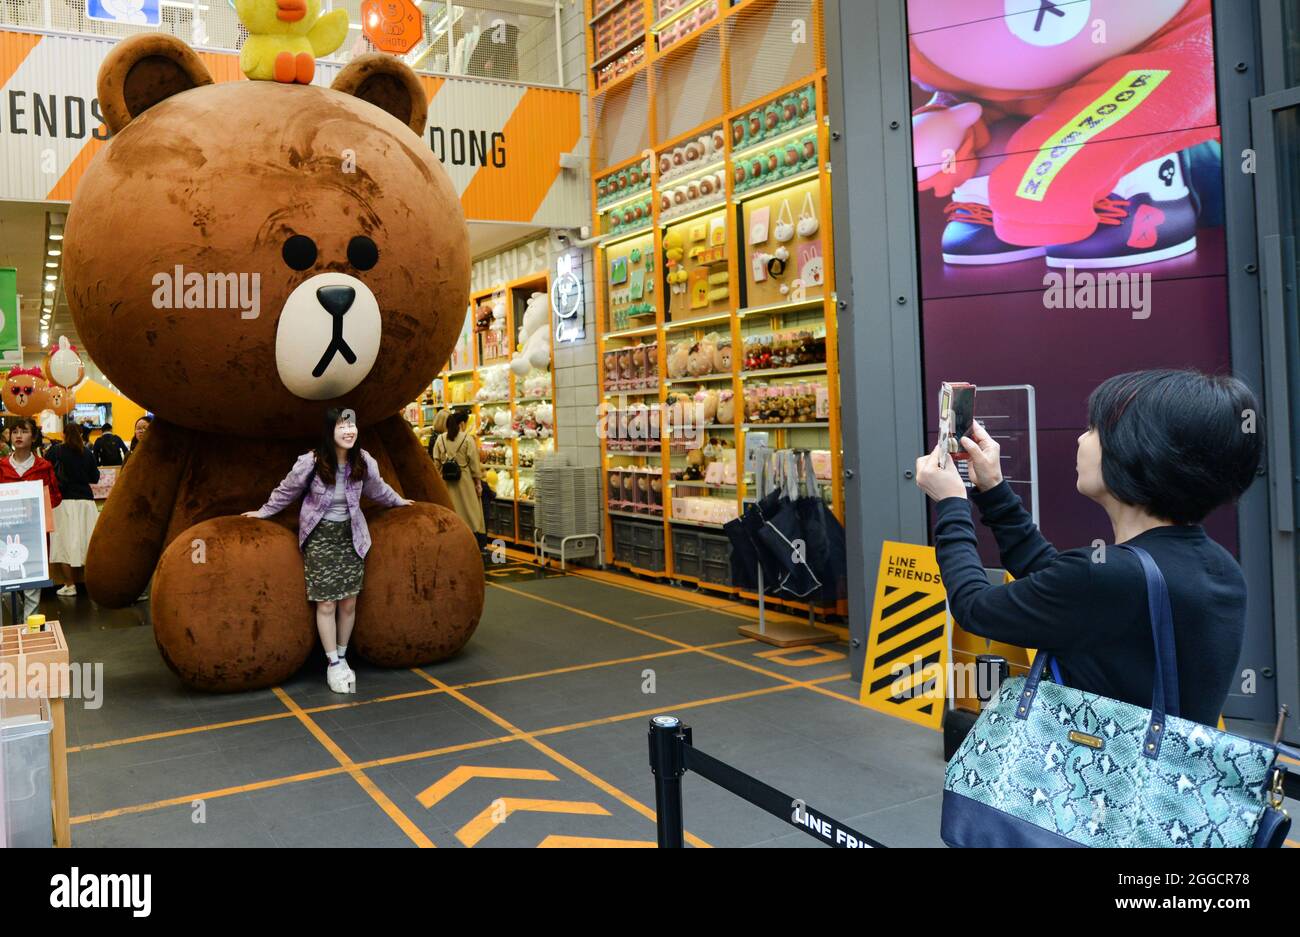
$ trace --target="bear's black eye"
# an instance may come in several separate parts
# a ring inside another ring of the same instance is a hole
[[[352,266],[359,270],[368,270],[374,267],[378,260],[378,250],[376,244],[367,236],[356,236],[350,240],[347,250],[348,259]]]
[[[282,249],[282,256],[287,265],[295,270],[302,271],[312,267],[317,258],[317,247],[312,239],[303,235],[292,235],[285,243]]]

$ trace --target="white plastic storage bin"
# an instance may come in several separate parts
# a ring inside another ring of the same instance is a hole
[[[0,845],[8,847],[51,847],[53,843],[50,743],[52,721],[47,702],[42,700],[39,720],[0,719]]]

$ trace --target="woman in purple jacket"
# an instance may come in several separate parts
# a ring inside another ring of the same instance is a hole
[[[303,555],[308,600],[316,603],[316,623],[328,659],[327,680],[333,692],[355,693],[355,675],[345,660],[346,648],[355,620],[357,597],[363,586],[364,558],[370,546],[369,532],[359,504],[363,496],[384,507],[413,505],[382,480],[375,458],[356,445],[358,432],[353,410],[330,409],[326,413],[317,449],[303,454],[263,507],[244,516],[269,519],[302,497],[299,519],[299,540]]]

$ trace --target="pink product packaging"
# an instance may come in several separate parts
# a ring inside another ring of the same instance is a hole
[[[832,462],[830,450],[813,450],[811,453],[811,460],[815,476],[819,479],[828,480],[832,479]]]
[[[815,399],[815,408],[816,416],[819,421],[829,419],[829,398],[828,387],[824,384],[816,384]]]

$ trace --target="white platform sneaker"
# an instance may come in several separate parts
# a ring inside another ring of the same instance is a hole
[[[355,675],[345,663],[341,661],[336,664],[327,665],[327,682],[332,692],[343,694],[355,693]]]

